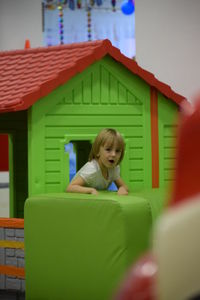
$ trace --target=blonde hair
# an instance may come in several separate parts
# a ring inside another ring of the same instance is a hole
[[[101,130],[97,136],[96,137],[94,142],[93,142],[91,150],[89,156],[89,161],[93,160],[91,159],[96,159],[98,158],[98,154],[100,150],[100,147],[105,145],[107,142],[109,146],[112,146],[116,140],[117,144],[117,147],[119,147],[121,154],[119,161],[119,163],[121,162],[124,156],[125,147],[125,143],[120,133],[114,129],[110,128],[106,128],[102,130]]]

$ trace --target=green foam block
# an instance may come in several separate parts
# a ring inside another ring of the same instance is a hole
[[[102,192],[97,195],[73,194],[68,193],[39,195],[31,197],[26,201],[25,210],[25,242],[26,264],[26,299],[30,300],[37,299],[60,300],[64,299],[77,300],[103,300],[111,299],[129,266],[144,252],[149,248],[149,234],[151,230],[152,222],[152,218],[151,207],[148,200],[131,194],[127,196],[119,196],[112,192]]]

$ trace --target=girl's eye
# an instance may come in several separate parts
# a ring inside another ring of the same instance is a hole
[[[117,148],[116,153],[120,153],[121,151],[122,150],[118,149]]]
[[[106,148],[106,151],[110,152],[108,151],[112,150],[110,148]]]

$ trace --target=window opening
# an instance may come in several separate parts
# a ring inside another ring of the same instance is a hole
[[[69,143],[65,145],[65,151],[69,153],[69,174],[70,182],[74,176],[79,169],[87,162],[88,162],[89,154],[91,149],[91,145],[90,141],[87,141],[83,140],[85,141],[72,141]]]
[[[72,141],[67,144],[65,144],[65,152],[68,152],[69,154],[69,180],[71,181],[72,179],[75,175],[78,170],[87,162],[88,162],[89,155],[91,148],[91,142],[89,141],[84,141],[86,140],[82,141]],[[111,183],[108,189],[110,191],[117,191],[117,188],[114,182],[112,183]]]
[[[76,153],[74,152],[73,143],[69,142],[71,143],[66,144],[65,147],[65,152],[68,152],[69,154],[69,176],[70,182],[76,173]]]

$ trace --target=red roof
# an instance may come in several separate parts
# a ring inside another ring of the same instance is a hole
[[[108,54],[114,59],[122,64],[134,74],[138,75],[150,85],[154,87],[168,98],[179,104],[186,98],[176,93],[167,85],[157,80],[153,74],[143,69],[133,60],[128,58],[121,53],[120,50],[113,46],[108,39],[91,42],[76,43],[68,45],[64,45],[12,51],[6,51],[0,52],[0,112],[9,112],[27,109],[42,97],[47,95],[56,88],[66,82],[72,77],[81,72],[93,63],[99,60]]]

